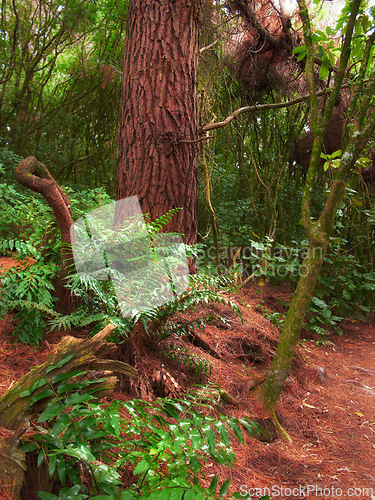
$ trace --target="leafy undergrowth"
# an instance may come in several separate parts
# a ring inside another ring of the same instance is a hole
[[[231,469],[208,460],[205,465],[207,488],[216,473],[221,485],[230,477],[230,492],[250,493],[253,499],[270,494],[270,498],[358,498],[362,499],[371,498],[371,487],[375,496],[375,410],[374,406],[375,386],[375,328],[347,321],[342,325],[344,336],[331,335],[325,345],[312,340],[302,341],[278,406],[280,420],[293,439],[293,443],[289,444],[279,439],[267,443],[246,435],[244,444],[233,440],[233,447],[237,460]],[[252,388],[261,381],[266,371],[277,343],[278,329],[271,321],[277,324],[289,298],[289,290],[277,288],[248,290],[227,296],[241,308],[243,321],[227,306],[217,304],[175,316],[174,320],[181,323],[181,335],[151,345],[141,344],[139,349],[145,349],[141,372],[152,381],[152,389],[161,396],[176,395],[191,389],[194,383],[211,381],[220,386],[228,397],[220,406],[220,412],[233,418],[259,417],[252,395]],[[15,325],[11,315],[0,322],[0,393],[4,393],[10,385],[35,365],[43,363],[64,334],[55,332],[47,334],[38,348],[13,343],[11,335]],[[125,401],[130,399],[133,388],[122,381],[113,397]],[[187,325],[204,320],[205,328],[192,335]],[[88,332],[76,330],[67,333],[82,337],[87,336]],[[129,486],[132,480],[129,472]]]

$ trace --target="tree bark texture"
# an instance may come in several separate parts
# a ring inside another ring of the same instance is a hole
[[[198,144],[193,142],[181,142],[196,140],[198,136],[196,99],[198,50],[198,28],[201,0],[130,0],[127,26],[127,37],[125,49],[119,132],[119,157],[116,199],[137,195],[140,201],[143,213],[148,213],[154,219],[177,207],[183,208],[166,228],[167,231],[175,231],[185,234],[187,243],[195,242],[197,234],[197,180]],[[120,225],[125,214],[117,213],[115,224]]]
[[[21,161],[15,171],[15,177],[19,183],[28,188],[43,195],[53,211],[59,226],[61,232],[62,246],[60,266],[60,271],[54,283],[56,294],[60,301],[57,308],[62,312],[66,313],[71,312],[73,304],[72,298],[69,290],[64,288],[65,280],[73,266],[74,262],[71,246],[70,228],[73,223],[70,205],[70,201],[66,194],[52,176],[44,164],[40,163],[34,156],[30,156]]]

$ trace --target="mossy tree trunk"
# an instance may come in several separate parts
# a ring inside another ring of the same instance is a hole
[[[330,236],[333,230],[336,211],[345,194],[346,183],[365,145],[375,128],[375,116],[372,106],[372,100],[375,90],[375,68],[368,80],[365,80],[371,49],[375,39],[375,35],[370,35],[365,46],[360,69],[348,109],[347,124],[342,146],[343,153],[338,168],[334,169],[332,182],[329,188],[325,204],[319,218],[315,221],[311,215],[311,200],[316,184],[317,172],[321,158],[326,130],[336,102],[339,96],[348,64],[355,21],[360,7],[360,0],[353,0],[350,7],[350,12],[338,70],[336,74],[334,88],[328,100],[326,107],[321,116],[316,94],[316,77],[314,68],[315,48],[312,42],[312,33],[309,16],[305,0],[299,0],[300,15],[303,22],[307,54],[306,71],[310,96],[311,125],[314,135],[313,148],[302,201],[302,219],[308,240],[308,251],[303,263],[301,275],[289,308],[276,352],[265,381],[259,388],[256,396],[271,417],[277,422],[275,415],[276,404],[288,376],[303,324],[327,250]],[[287,434],[280,428],[281,433],[288,438]]]

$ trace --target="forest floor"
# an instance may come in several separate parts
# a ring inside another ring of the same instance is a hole
[[[205,469],[207,480],[218,474],[220,483],[231,477],[231,490],[249,493],[254,500],[268,494],[273,499],[344,499],[375,500],[375,327],[358,323],[349,319],[342,323],[343,335],[330,334],[325,345],[312,338],[301,341],[296,358],[278,405],[278,415],[282,424],[292,438],[292,444],[278,438],[269,444],[245,435],[245,444],[234,441],[232,446],[238,460],[231,469],[210,462]],[[265,374],[277,342],[278,329],[261,314],[262,310],[282,312],[291,295],[289,288],[264,286],[226,295],[241,308],[243,322],[228,308],[222,305],[209,307],[213,319],[199,336],[219,356],[212,356],[196,345],[188,347],[210,362],[212,366],[211,380],[223,387],[236,401],[235,405],[226,404],[223,410],[230,416],[258,416],[251,388],[255,380]],[[0,320],[0,394],[4,393],[8,388],[32,367],[45,361],[53,348],[65,334],[53,332],[46,335],[40,346],[32,347],[13,343],[11,335],[15,323],[10,315]],[[171,366],[170,373],[186,388],[188,379],[181,369]],[[1,271],[15,264],[12,258],[0,258]]]

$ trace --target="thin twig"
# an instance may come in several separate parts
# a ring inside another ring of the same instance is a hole
[[[207,136],[201,137],[197,139],[191,140],[181,140],[178,142],[183,143],[197,143],[206,140],[211,139],[217,137],[213,135],[214,136]]]
[[[296,99],[289,101],[276,103],[266,104],[258,104],[250,106],[247,106],[237,109],[223,120],[222,121],[208,124],[201,127],[202,132],[207,132],[211,130],[222,128],[230,123],[241,115],[247,113],[258,112],[258,111],[274,109],[279,109],[292,106],[300,103],[309,100],[310,96],[308,94]],[[327,88],[327,89],[317,92],[316,96],[320,97],[325,95],[335,89],[332,88]],[[343,86],[340,88],[344,88],[347,86]],[[206,137],[202,138],[205,139]]]
[[[209,49],[211,48],[218,43],[219,40],[216,40],[207,46],[200,48],[199,51],[200,54],[204,52],[204,51]]]

